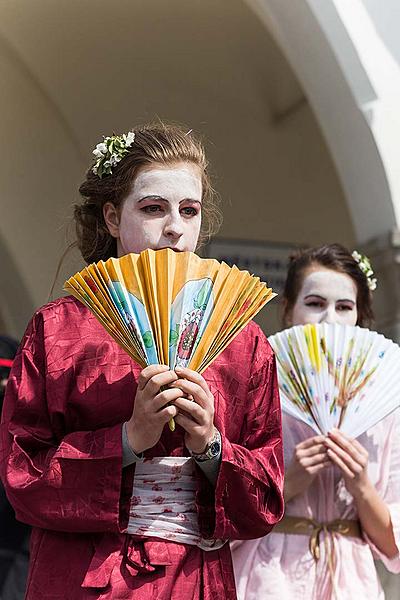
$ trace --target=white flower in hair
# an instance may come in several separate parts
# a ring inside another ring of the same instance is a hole
[[[357,263],[360,269],[366,277],[368,286],[371,291],[374,291],[377,287],[377,279],[373,277],[374,273],[372,269],[370,259],[366,256],[361,254],[356,250],[351,253],[353,258]]]
[[[133,143],[135,139],[135,133],[131,131],[127,133],[129,134],[123,134],[123,137],[127,146],[131,146]]]
[[[99,153],[104,154],[108,153],[107,152],[107,145],[103,142],[98,144],[97,143],[96,149]]]
[[[102,178],[104,175],[112,174],[112,168],[120,162],[125,155],[129,153],[128,148],[134,143],[135,137],[135,133],[131,131],[126,134],[109,136],[104,138],[104,141],[96,145],[93,153],[97,160],[92,168],[92,172]]]

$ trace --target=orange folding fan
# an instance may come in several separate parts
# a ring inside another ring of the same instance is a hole
[[[139,364],[144,367],[150,364],[166,364],[172,369],[179,364],[202,373],[266,303],[276,295],[267,285],[247,272],[212,259],[203,259],[190,252],[177,253],[169,249],[157,250],[146,250],[139,254],[129,254],[117,259],[113,258],[89,265],[66,281],[64,289],[86,305],[115,340]]]

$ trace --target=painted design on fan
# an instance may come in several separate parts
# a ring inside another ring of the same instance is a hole
[[[233,323],[239,321],[240,317],[244,315],[250,306],[252,301],[249,299],[243,302],[241,297],[239,298],[233,310],[231,319],[227,319],[223,325],[222,324],[221,333],[227,330],[231,327]]]
[[[84,274],[83,279],[93,294],[98,298],[98,292],[99,290],[95,283],[92,279],[85,275]],[[89,307],[92,300],[90,296],[86,291],[82,290],[82,294],[85,300],[89,305]]]
[[[304,334],[308,352],[308,357],[312,366],[309,373],[314,377],[321,369],[323,357],[326,361],[329,374],[333,377],[335,389],[329,408],[329,412],[334,415],[340,411],[337,427],[341,425],[348,406],[351,401],[367,384],[376,370],[377,366],[373,367],[367,372],[363,368],[369,356],[372,344],[357,355],[352,357],[354,350],[354,338],[350,339],[343,355],[335,361],[327,347],[326,339],[322,336],[319,340],[316,327],[306,326]],[[306,369],[300,365],[297,359],[299,355],[297,341],[293,336],[288,335],[289,354],[292,365],[296,366],[295,370],[285,363],[280,361],[287,378],[283,378],[282,387],[296,405],[308,415],[310,424],[315,420],[313,414],[313,405],[319,405],[321,400],[317,392],[307,380]],[[328,400],[328,394],[324,394],[324,400]]]
[[[322,324],[315,324],[294,327],[271,337],[270,341],[277,357],[279,381],[283,410],[307,423],[316,430],[325,434],[333,427],[341,427],[346,432],[356,433],[355,437],[365,430],[366,410],[372,424],[387,414],[399,405],[397,399],[400,394],[393,394],[393,388],[400,385],[399,373],[387,370],[388,360],[395,364],[393,356],[400,355],[400,350],[398,346],[380,334],[356,327]],[[378,380],[381,386],[389,386],[385,397],[390,397],[385,406],[372,401]],[[383,380],[380,366],[384,363],[388,374]],[[360,415],[360,420],[355,422],[353,418],[356,414]]]
[[[321,337],[321,350],[326,359],[329,372],[333,377],[335,386],[337,393],[334,397],[329,408],[331,413],[336,414],[339,407],[341,409],[338,427],[342,423],[347,408],[352,399],[365,387],[376,370],[378,365],[376,365],[366,372],[364,368],[372,347],[372,343],[357,355],[352,357],[354,351],[355,339],[351,338],[345,351],[344,356],[339,358],[336,362],[337,368],[331,354],[327,349],[325,337]],[[343,362],[345,366],[343,370],[342,366]]]
[[[114,304],[123,320],[136,338],[140,341],[147,358],[148,364],[158,364],[158,359],[154,339],[147,313],[144,304],[133,294],[126,289],[120,281],[114,281],[109,284],[108,288]]]
[[[185,314],[180,325],[182,332],[180,336],[179,335],[175,343],[179,340],[177,350],[177,364],[178,364],[189,359],[194,347],[207,304],[207,282],[205,282],[200,290],[193,300],[194,309],[190,312]]]
[[[98,287],[92,279],[86,276],[83,277],[83,278],[88,286],[95,295],[97,295],[99,291],[99,289]]]
[[[170,364],[177,366],[187,366],[201,338],[201,335],[207,323],[213,306],[212,289],[212,281],[208,278],[186,282],[176,297],[172,305],[171,310],[170,351]]]

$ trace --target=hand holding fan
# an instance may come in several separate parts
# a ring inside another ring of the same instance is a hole
[[[176,253],[169,249],[157,250],[146,250],[139,254],[129,254],[117,259],[113,258],[88,266],[66,281],[64,289],[86,305],[115,340],[142,367],[152,364],[166,364],[172,369],[179,365],[203,372],[266,303],[276,295],[261,281],[247,272],[212,259],[203,259],[190,252]]]
[[[293,327],[271,336],[269,340],[276,354],[278,366],[278,376],[281,395],[282,409],[289,414],[307,423],[318,433],[327,434],[333,427],[337,427],[352,437],[357,437],[400,406],[400,349],[398,345],[376,332],[358,327],[321,323]]]

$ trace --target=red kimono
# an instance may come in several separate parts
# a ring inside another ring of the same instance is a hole
[[[154,539],[138,539],[124,533],[127,523],[135,466],[122,467],[122,423],[130,418],[140,368],[111,338],[87,309],[71,296],[49,303],[35,314],[27,330],[12,370],[4,406],[2,429],[2,478],[18,519],[33,526],[30,570],[26,599],[31,600],[132,599],[183,600],[232,600],[236,597],[229,543],[218,550],[204,551],[197,547]],[[281,517],[283,510],[283,466],[280,410],[274,356],[258,325],[251,323],[203,374],[215,398],[215,423],[222,435],[222,460],[215,490],[198,467],[197,507],[200,531],[204,538],[245,539],[264,536]],[[187,456],[182,429],[178,427],[173,434],[166,428],[158,444],[146,452],[147,456]]]

